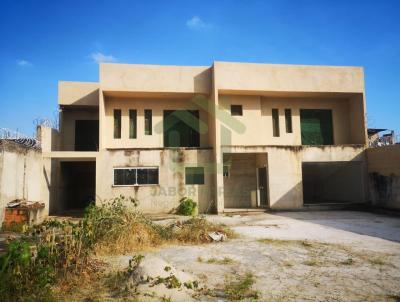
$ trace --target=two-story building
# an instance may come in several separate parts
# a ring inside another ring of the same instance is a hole
[[[51,213],[83,208],[92,200],[99,202],[122,194],[137,199],[141,210],[154,213],[169,212],[178,205],[181,198],[187,196],[198,202],[200,212],[222,212],[229,208],[299,209],[308,204],[347,203],[362,203],[367,201],[365,150],[367,139],[365,120],[365,100],[363,68],[356,67],[309,66],[216,62],[210,67],[141,65],[121,64],[100,64],[99,83],[59,82],[60,132],[46,130],[42,134],[42,145],[50,209]]]

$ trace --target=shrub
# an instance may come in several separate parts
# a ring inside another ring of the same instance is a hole
[[[180,203],[177,209],[176,213],[180,215],[191,216],[196,215],[197,213],[197,203],[192,200],[192,199],[185,197],[180,200]]]

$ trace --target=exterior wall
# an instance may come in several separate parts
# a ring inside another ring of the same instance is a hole
[[[99,83],[81,82],[70,82],[60,81],[58,85],[58,101],[59,105],[89,106],[98,107],[99,103]]]
[[[337,161],[355,160],[366,163],[362,155],[366,142],[364,80],[362,67],[302,66],[215,62],[212,67],[107,64],[100,64],[99,83],[83,83],[61,82],[59,86],[59,104],[64,108],[98,108],[98,114],[75,113],[64,110],[62,120],[60,150],[69,151],[74,149],[74,120],[79,119],[99,119],[99,136],[100,150],[96,155],[96,188],[99,199],[110,198],[119,194],[132,195],[139,199],[144,212],[168,211],[178,204],[178,195],[152,194],[154,187],[113,187],[113,167],[131,165],[160,166],[160,189],[185,187],[182,174],[170,172],[170,161],[182,152],[185,164],[187,159],[192,163],[212,163],[213,168],[206,176],[206,186],[197,186],[200,190],[196,192],[201,211],[207,208],[210,200],[216,203],[217,212],[222,212],[226,204],[231,204],[228,195],[221,194],[224,188],[224,179],[222,175],[223,152],[255,153],[255,166],[268,164],[269,197],[271,208],[278,209],[300,208],[302,204],[302,182],[301,161]],[[162,125],[163,109],[195,109],[200,106],[200,118],[208,127],[208,132],[201,133],[200,142],[202,148],[209,147],[213,150],[181,150],[163,149],[163,132]],[[301,147],[299,108],[333,109],[334,146],[318,147]],[[122,109],[122,139],[113,139],[113,108]],[[129,109],[138,109],[137,124],[137,139],[128,139]],[[280,137],[273,138],[271,108],[280,108]],[[153,109],[153,134],[149,136],[144,135],[144,109]],[[286,133],[284,113],[285,108],[292,109],[293,134]],[[230,117],[230,104],[243,104],[244,115],[240,117]],[[46,164],[49,174],[58,167],[57,160],[53,159]],[[198,95],[206,96],[207,101],[202,103],[190,102]],[[75,156],[66,153],[62,156],[79,160],[79,154]],[[226,151],[224,145],[234,145]],[[348,144],[361,144],[348,148]],[[253,206],[253,194],[250,201]],[[229,190],[229,183],[225,189]]]
[[[208,132],[208,115],[206,111],[187,98],[181,99],[127,98],[106,98],[105,105],[105,117],[104,126],[105,132],[103,136],[105,141],[104,148],[160,148],[164,147],[163,137],[163,110],[169,110],[188,109],[199,110],[200,118],[200,124],[202,131],[200,135],[200,147],[209,147]],[[121,109],[122,113],[121,122],[122,126],[121,133],[121,139],[113,139],[113,109]],[[137,109],[137,139],[129,139],[129,109]],[[152,109],[152,120],[153,128],[152,135],[144,135],[144,109]]]
[[[310,66],[298,65],[264,64],[241,63],[225,62],[214,62],[215,75],[218,79],[218,87],[219,91],[259,91],[282,92],[338,92],[345,93],[349,92],[364,93],[364,79],[363,68],[359,67]]]
[[[347,99],[328,99],[324,98],[320,99],[301,98],[278,98],[254,96],[245,96],[226,95],[218,97],[220,104],[230,115],[230,105],[235,104],[243,106],[243,116],[234,116],[236,120],[244,125],[246,131],[239,133],[231,130],[231,145],[301,145],[300,109],[331,109],[332,111],[334,142],[335,145],[354,143],[349,130],[350,128],[349,105]],[[279,108],[279,119],[280,137],[274,137],[272,127],[272,108]],[[284,109],[291,109],[292,113],[292,121],[293,133],[286,133],[285,118]]]
[[[81,109],[73,108],[69,107],[68,109],[64,109],[60,115],[60,151],[75,151],[75,120],[99,120],[99,114],[96,109],[80,108]]]
[[[172,66],[150,65],[128,64],[118,64],[102,63],[100,66],[100,79],[101,89],[105,91],[124,92],[129,91],[133,92],[174,93],[193,93],[208,94],[211,89],[211,74],[210,67],[194,66]]]
[[[214,199],[213,190],[213,181],[212,174],[209,170],[212,159],[212,150],[203,150],[163,149],[161,150],[104,150],[100,151],[96,163],[96,195],[99,202],[120,195],[131,196],[139,201],[139,209],[146,213],[166,213],[170,212],[179,205],[179,200],[184,196],[190,197],[199,204],[199,212],[203,213],[212,207]],[[155,166],[159,167],[159,185],[127,186],[113,186],[113,168],[118,167],[135,167],[138,166]],[[184,166],[198,166],[205,166],[205,185],[185,185]]]
[[[48,213],[52,214],[56,212],[59,208],[59,204],[60,202],[58,186],[59,182],[60,164],[58,159],[53,159],[45,155],[46,153],[54,151],[58,151],[60,147],[60,136],[58,131],[54,129],[45,127],[40,127],[38,131],[40,138],[42,150],[42,160],[43,164],[41,176],[41,189],[42,199],[46,206]]]
[[[256,146],[252,147],[238,146],[224,146],[222,150],[224,153],[241,153],[239,155],[250,153],[267,154],[269,207],[272,209],[297,209],[303,207],[302,170],[302,162],[321,162],[344,161],[356,161],[361,163],[366,171],[366,161],[364,151],[364,146],[337,147],[333,146],[320,147],[290,146]],[[363,187],[364,195],[361,202],[365,202],[367,190],[366,185],[366,178],[363,182]],[[238,199],[236,204],[241,204]],[[256,172],[254,167],[254,176]]]
[[[41,192],[42,158],[40,150],[28,149],[16,143],[4,141],[0,141],[0,223],[2,223],[4,216],[4,209],[8,202],[18,199],[25,199],[28,201],[34,201],[43,202]],[[45,216],[48,212],[48,204],[46,201],[46,205]]]
[[[387,146],[367,149],[368,170],[369,184],[369,198],[373,205],[386,208],[400,209],[400,145]]]

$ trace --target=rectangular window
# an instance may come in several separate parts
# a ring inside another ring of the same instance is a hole
[[[229,167],[228,165],[224,165],[223,168],[223,177],[228,178],[229,178]]]
[[[75,151],[98,151],[99,147],[99,120],[75,120]]]
[[[153,110],[147,109],[144,110],[145,126],[145,135],[152,135],[152,111]]]
[[[200,147],[200,140],[199,127],[200,129],[199,110],[165,110],[164,113],[163,127],[164,129],[164,147]]]
[[[119,139],[121,138],[121,110],[119,109],[114,109],[113,113],[114,115],[114,138]]]
[[[158,184],[158,168],[137,168],[137,183],[138,185],[151,184]]]
[[[231,105],[231,115],[234,116],[242,116],[243,114],[243,112],[242,105]]]
[[[117,186],[150,185],[159,184],[159,171],[158,167],[129,167],[127,168],[114,168],[114,185]]]
[[[302,141],[302,145],[333,145],[333,132],[332,115],[332,111],[327,109],[301,109],[300,112],[301,136]]]
[[[121,168],[119,169],[114,169],[114,185],[135,185],[136,183],[136,169],[126,168]]]
[[[204,184],[204,167],[186,167],[185,170],[185,181],[186,185],[200,185]]]
[[[133,139],[137,138],[137,110],[129,110],[129,138]]]
[[[278,137],[280,136],[279,123],[279,110],[277,109],[272,109],[272,113],[273,131],[273,135],[274,137]]]
[[[292,116],[291,109],[285,109],[285,117],[286,131],[287,133],[291,133],[293,132],[292,125]]]

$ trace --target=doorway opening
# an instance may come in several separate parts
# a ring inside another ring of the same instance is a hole
[[[267,167],[258,167],[257,170],[257,206],[260,207],[267,207],[268,205],[268,192],[267,171]]]
[[[74,162],[61,162],[61,176],[59,202],[58,212],[64,213],[67,212],[75,212],[83,214],[83,210],[92,202],[95,201],[95,188],[96,166],[96,161],[76,161]]]
[[[268,207],[268,192],[267,153],[225,153],[223,157],[224,161],[223,175],[224,179],[224,207],[233,209],[238,208],[245,209],[249,208]]]

